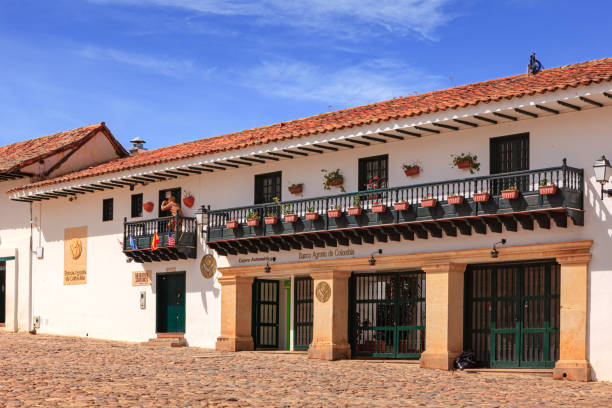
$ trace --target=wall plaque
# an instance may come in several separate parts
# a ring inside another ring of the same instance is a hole
[[[208,254],[203,256],[200,265],[201,272],[202,276],[208,279],[209,278],[213,277],[216,271],[217,266],[216,261],[213,255]]]
[[[87,226],[82,227],[70,228],[65,228],[64,239],[64,285],[86,284],[87,268]]]
[[[328,283],[324,281],[322,281],[317,284],[315,292],[317,299],[322,303],[324,303],[328,301],[331,296],[331,289]]]
[[[132,286],[150,286],[152,283],[152,273],[151,269],[146,271],[133,271],[132,274]]]

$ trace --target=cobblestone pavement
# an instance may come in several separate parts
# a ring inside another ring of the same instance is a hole
[[[567,406],[612,407],[612,383],[579,383],[555,381],[547,377],[510,374],[485,374],[418,369],[409,364],[381,363],[354,360],[333,362],[309,360],[302,354],[276,354],[261,352],[223,353],[194,348],[155,348],[126,343],[57,336],[0,333],[0,407],[32,406],[126,406],[295,407],[299,406],[318,407],[338,406],[391,407],[427,406],[432,407],[500,407]]]

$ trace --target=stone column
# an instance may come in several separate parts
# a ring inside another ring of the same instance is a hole
[[[349,359],[351,353],[348,341],[349,299],[349,288],[348,283],[350,272],[334,270],[326,270],[324,271],[312,271],[310,274],[313,279],[314,289],[313,328],[313,341],[308,350],[308,358],[328,360]]]
[[[253,277],[226,276],[218,279],[221,286],[221,333],[216,342],[216,350],[225,351],[237,351],[254,350],[254,345],[251,329],[252,313],[252,289]]]
[[[454,359],[462,352],[463,344],[464,283],[464,272],[467,265],[451,262],[425,263],[422,268],[426,275],[426,320],[425,351],[421,354],[420,366],[424,368],[433,368],[447,370],[452,369]]]
[[[591,381],[591,367],[587,357],[588,297],[588,271],[591,255],[586,254],[557,257],[557,261],[561,266],[560,318],[560,359],[556,363],[553,372],[553,378],[581,381]]]

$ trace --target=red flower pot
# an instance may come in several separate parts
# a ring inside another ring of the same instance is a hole
[[[398,202],[394,204],[394,209],[397,211],[406,211],[409,209],[410,205],[409,203],[405,202]]]
[[[449,196],[447,200],[448,202],[448,204],[455,205],[459,205],[463,204],[464,200],[464,196],[456,195],[458,196]]]
[[[148,212],[151,213],[154,207],[154,203],[152,202],[147,202],[143,204],[143,209]]]
[[[507,199],[517,199],[519,196],[519,190],[502,190],[502,198]]]
[[[557,186],[555,185],[548,185],[546,186],[541,186],[539,187],[539,191],[540,195],[554,195],[557,191]]]
[[[297,222],[299,218],[297,214],[286,214],[284,217],[284,221],[287,222],[293,222],[291,223]]]
[[[427,198],[429,199],[421,199],[421,206],[425,208],[431,208],[435,207],[437,203],[437,199],[431,198]]]
[[[463,160],[465,161],[461,161],[457,162],[457,167],[460,169],[469,169],[471,165],[471,160]]]
[[[308,220],[313,221],[318,219],[319,218],[319,214],[316,212],[307,212],[305,216],[307,221]]]
[[[352,216],[356,216],[361,215],[362,211],[362,208],[360,207],[349,207],[348,210],[348,215]]]
[[[408,176],[412,176],[417,175],[420,173],[420,169],[419,165],[408,169],[404,169],[405,175]]]
[[[265,223],[265,224],[269,225],[273,225],[278,223],[278,217],[274,216],[269,216],[271,217],[264,217]]]
[[[251,227],[255,227],[259,226],[260,222],[260,219],[258,218],[254,218],[252,219],[247,219],[247,225]]]
[[[473,201],[476,202],[488,202],[490,198],[490,194],[488,193],[474,193],[473,197]]]
[[[183,204],[189,208],[190,208],[194,205],[195,199],[193,196],[190,196],[183,198]]]
[[[371,209],[373,213],[382,213],[386,212],[387,208],[387,206],[383,204],[375,204],[377,205],[373,205]]]
[[[299,194],[303,192],[303,186],[298,186],[300,187],[289,188],[289,192],[292,194]]]
[[[342,210],[335,209],[333,210],[328,210],[328,217],[333,218],[337,218],[341,217],[342,213]]]
[[[329,185],[332,186],[337,187],[343,185],[343,177],[340,177],[329,181]]]
[[[238,227],[238,221],[236,220],[232,220],[230,221],[226,221],[226,228],[231,229],[239,228]]]

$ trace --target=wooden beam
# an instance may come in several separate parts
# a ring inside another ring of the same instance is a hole
[[[384,243],[388,242],[388,237],[387,235],[382,229],[378,228],[369,228],[368,231],[373,235],[374,235],[379,243]]]
[[[361,137],[364,139],[376,142],[383,143],[385,143],[388,142],[384,139],[378,138],[372,136],[366,135],[364,135],[359,137]]]
[[[250,161],[257,163],[265,163],[265,160],[258,159],[249,157],[244,157],[240,158],[243,160]],[[274,159],[277,160],[279,159]]]
[[[422,225],[418,224],[408,224],[407,227],[409,228],[413,231],[417,238],[422,239],[428,239],[428,235],[427,232]]]
[[[467,221],[472,227],[474,231],[475,232],[479,234],[486,234],[486,225],[482,219],[478,218],[468,218]]]
[[[591,104],[598,107],[602,107],[605,106],[601,103],[585,97],[581,96],[580,95],[579,99],[584,102]]]
[[[336,147],[328,146],[321,144],[315,144],[312,146],[316,146],[316,147],[332,151],[337,151],[340,150]]]
[[[193,166],[190,166],[186,167],[182,167],[178,169],[182,172],[185,172],[193,174],[201,174],[203,170],[199,169],[194,169],[190,168]]]
[[[392,134],[384,132],[379,132],[378,135],[379,135],[390,138],[398,140],[404,140],[404,137],[402,136]]]
[[[287,154],[276,152],[267,152],[268,155],[270,155],[284,158],[293,159],[293,156]],[[258,157],[261,155],[256,155],[254,156]],[[274,158],[269,158],[272,159]]]
[[[323,154],[323,151],[319,149],[315,149],[310,147],[305,147],[301,146],[296,148],[298,149],[309,152]]]
[[[314,234],[316,236],[325,242],[326,245],[332,247],[337,247],[337,242],[335,238],[330,234],[326,232],[318,232]]]
[[[477,127],[480,126],[476,123],[460,119],[452,119],[456,122],[465,125],[473,127]]]
[[[304,156],[308,156],[308,154],[303,152],[291,150],[289,149],[283,149],[283,151],[291,154]]]
[[[517,121],[518,119],[517,117],[501,113],[497,112],[492,112],[493,115],[498,117],[514,121]]]
[[[334,141],[330,141],[326,143],[333,145],[346,148],[350,148],[353,149],[354,147],[353,145],[345,144],[347,143],[342,143]]]
[[[550,218],[547,214],[543,213],[530,213],[530,214],[535,220],[540,228],[545,229],[550,229]]]
[[[400,235],[393,227],[389,226],[385,226],[380,228],[388,237],[390,241],[399,242],[401,241],[401,237]]]
[[[166,170],[163,172],[170,174],[184,176],[190,176],[190,173],[181,170],[175,169],[171,169],[173,170]]]
[[[451,221],[457,228],[462,235],[464,235],[468,236],[472,235],[472,228],[470,224],[465,220],[459,219],[455,219]]]
[[[459,130],[459,127],[449,125],[440,123],[432,123],[432,125],[438,127],[452,130],[457,131]]]
[[[190,169],[198,170],[200,171],[213,172],[215,171],[209,168],[206,168],[198,166],[189,166]]]
[[[426,222],[421,224],[430,234],[433,237],[438,238],[442,238],[442,230],[436,223],[432,222]]]
[[[226,169],[226,168],[218,166],[207,164],[200,164],[199,166],[206,168],[212,169],[215,170],[220,170],[225,171]]]
[[[555,114],[559,114],[559,111],[548,107],[536,104],[535,107],[546,112],[552,113]]]
[[[288,251],[291,249],[290,245],[281,237],[273,237],[271,238],[270,238],[274,244],[280,248],[280,249]]]
[[[260,154],[255,154],[252,156],[265,160],[278,161],[280,160],[276,157],[273,157],[267,156]],[[291,158],[293,157],[288,157]],[[246,159],[245,157],[244,159]]]
[[[538,118],[538,114],[522,109],[518,108],[515,108],[514,111],[521,114],[532,117],[533,118]]]
[[[502,231],[502,225],[499,220],[495,217],[483,217],[483,220],[485,223],[489,228],[491,232],[497,233],[501,233]]]
[[[565,211],[561,212],[557,211],[551,211],[548,213],[554,222],[556,226],[562,228],[566,228],[567,226],[567,215]]]
[[[352,244],[357,245],[362,245],[363,241],[361,237],[352,230],[344,230],[343,229],[342,234],[348,238]]]
[[[123,188],[123,185],[118,185],[105,182],[98,182],[99,185],[105,186],[110,189],[114,189],[116,187]]]
[[[603,92],[603,95],[611,99],[612,99],[612,94],[605,92]]]
[[[410,229],[407,227],[403,225],[397,225],[393,227],[405,240],[409,240],[413,241],[414,239],[414,232]]]
[[[511,232],[515,232],[518,230],[517,225],[517,221],[514,217],[510,216],[499,215],[498,217],[497,217],[506,228],[506,230]]]
[[[580,111],[581,109],[582,108],[576,105],[571,104],[564,101],[558,100],[557,103],[563,106],[573,109],[577,111]]]
[[[412,136],[417,137],[421,137],[421,134],[419,133],[409,131],[402,129],[394,129],[396,132]]]
[[[338,244],[344,246],[348,246],[349,244],[349,239],[340,231],[328,231],[329,234],[336,240]]]
[[[226,163],[220,162],[215,162],[215,164],[222,166],[233,168],[237,168],[240,166],[233,164]]]
[[[456,237],[457,235],[457,227],[452,223],[448,221],[437,220],[435,223],[444,231],[446,235],[452,237]]]
[[[175,175],[171,174],[167,174],[163,172],[159,172],[158,170],[158,172],[154,172],[153,175],[156,175],[160,177],[164,177],[164,181],[167,178],[175,179],[179,178]]]
[[[372,234],[368,231],[363,229],[356,229],[358,230],[354,230],[354,231],[357,235],[361,237],[362,240],[366,243],[370,244],[374,244],[374,238]]]
[[[477,115],[472,116],[476,119],[493,124],[497,124],[498,122],[498,121],[485,117]]]
[[[352,138],[346,138],[348,139],[343,139],[351,143],[364,145],[369,147],[370,143],[365,141],[359,140]]]
[[[414,128],[420,130],[429,132],[439,134],[440,132],[440,131],[423,127],[421,126],[414,126]]]
[[[246,162],[246,161],[231,159],[226,159],[226,162],[232,163],[240,165],[252,166],[252,163]]]
[[[533,230],[534,228],[534,222],[533,218],[528,215],[524,214],[515,214],[514,216],[524,230]]]

